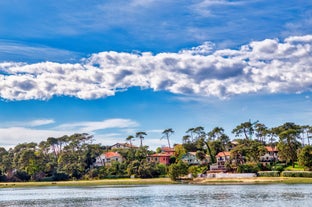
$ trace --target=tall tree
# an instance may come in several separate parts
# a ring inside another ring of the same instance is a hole
[[[174,133],[174,130],[171,128],[167,128],[169,129],[165,129],[162,133],[163,135],[161,139],[166,138],[168,143],[169,148],[171,148],[170,143],[169,137]]]
[[[134,138],[134,136],[130,135],[126,138],[126,141],[129,141],[130,147],[131,149],[132,147],[132,141]]]
[[[252,126],[252,124],[249,120],[249,122],[246,122],[242,123],[234,128],[232,131],[233,134],[237,137],[242,136],[240,135],[244,135],[245,139],[251,139],[250,135],[254,133],[254,130]]]
[[[269,132],[268,133],[268,129],[264,124],[260,123],[256,123],[255,126],[255,133],[256,137],[260,142],[265,143],[266,139],[267,136]]]
[[[140,139],[140,146],[142,149],[143,145],[143,140],[145,135],[146,137],[147,133],[143,131],[139,131],[141,132],[136,132],[136,137]]]
[[[275,132],[278,133],[279,138],[279,142],[277,146],[279,151],[279,157],[283,159],[287,162],[290,162],[294,168],[294,163],[297,159],[297,151],[301,145],[299,141],[298,143],[298,139],[300,136],[301,130],[300,126],[293,123],[288,122],[284,124],[276,128],[275,127]]]
[[[312,146],[308,145],[307,145],[301,149],[298,155],[298,157],[299,165],[300,165],[308,169],[308,170],[312,170]]]

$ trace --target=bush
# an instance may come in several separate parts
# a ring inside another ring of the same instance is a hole
[[[53,178],[53,176],[48,176],[50,177],[45,177],[40,180],[40,181],[45,182],[49,182],[54,181]]]
[[[280,172],[278,171],[260,171],[256,174],[260,177],[280,177]]]
[[[244,165],[239,165],[237,168],[237,172],[240,173],[257,173],[260,169],[259,165],[257,164],[242,164]]]
[[[24,181],[29,181],[31,177],[27,172],[23,171],[17,171],[14,175],[14,176],[16,179],[16,181],[22,181],[26,182]]]
[[[7,181],[6,176],[4,175],[0,175],[0,182],[4,182]]]
[[[176,180],[181,176],[187,175],[188,166],[184,163],[182,162],[178,162],[180,163],[170,165],[168,170],[168,174],[171,179],[175,181]]]
[[[104,178],[106,179],[112,179],[125,178],[130,178],[130,176],[126,175],[109,175]]]
[[[312,172],[310,171],[283,171],[281,174],[282,177],[305,177],[312,178]]]
[[[53,181],[64,181],[69,180],[69,175],[65,173],[55,173],[52,177]]]
[[[277,171],[282,172],[285,168],[285,166],[280,165],[276,165],[271,168],[273,171]]]

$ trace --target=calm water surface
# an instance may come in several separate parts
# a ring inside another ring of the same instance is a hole
[[[195,185],[162,185],[140,186],[117,186],[67,187],[48,187],[26,188],[14,188],[0,189],[0,207],[13,206],[26,207],[30,206],[34,207],[39,206],[76,206],[74,207],[86,206],[90,207],[95,206],[116,206],[120,207],[145,206],[173,206],[177,207],[184,206],[223,206],[253,206],[251,207],[266,206],[272,207],[279,206],[289,206],[293,207],[300,206],[312,206],[312,185],[295,185],[277,184],[275,185],[207,185],[203,186]]]

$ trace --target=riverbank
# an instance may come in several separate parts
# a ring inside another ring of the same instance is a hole
[[[139,179],[113,179],[93,180],[71,181],[47,182],[6,182],[0,183],[0,188],[29,187],[37,187],[60,186],[88,186],[111,185],[162,185],[179,184],[181,183],[199,185],[216,185],[245,184],[276,184],[280,183],[287,184],[312,184],[312,178],[288,177],[255,177],[253,178],[196,178],[192,180],[188,180],[178,181],[177,182],[173,181],[168,178]]]
[[[312,184],[312,178],[294,177],[254,177],[252,178],[196,178],[189,183],[192,184],[199,184],[203,185],[220,184],[276,184],[280,183],[287,184]]]
[[[168,178],[164,178],[142,179],[134,179],[127,178],[123,179],[111,179],[93,180],[89,180],[69,181],[47,182],[6,182],[0,183],[0,188],[15,187],[25,187],[56,186],[88,186],[109,185],[153,185],[160,184],[164,185],[168,184],[172,184],[176,183]]]

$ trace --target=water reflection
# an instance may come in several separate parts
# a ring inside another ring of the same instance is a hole
[[[290,206],[294,207],[299,206],[307,206],[311,205],[312,201],[311,195],[312,191],[312,185],[280,185],[215,185],[207,186],[185,185],[163,185],[141,186],[107,186],[73,187],[57,187],[25,188],[14,188],[0,189],[0,206],[23,206],[27,207],[48,206],[58,206],[62,207],[73,206],[86,206],[90,207],[95,206],[116,206],[120,207],[139,206],[191,206],[251,206],[255,207],[262,206]]]

